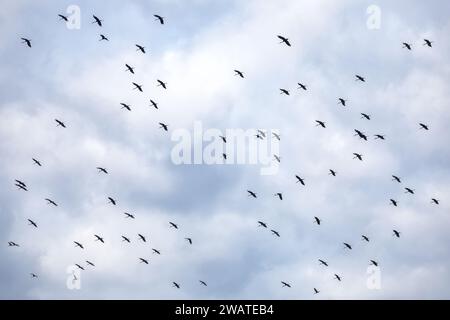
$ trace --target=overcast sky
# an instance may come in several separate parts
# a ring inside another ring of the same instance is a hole
[[[353,299],[450,298],[450,183],[450,126],[449,1],[387,1],[213,0],[105,1],[2,1],[0,22],[0,298],[7,299],[106,299]],[[274,175],[261,175],[259,165],[175,165],[171,158],[173,132],[178,129],[193,130],[196,120],[206,129],[277,129],[281,134],[279,171]],[[81,29],[70,29],[57,17],[71,5],[80,7]],[[367,287],[369,260],[380,263],[381,288],[374,290]],[[76,263],[82,265],[80,290],[67,289],[68,268]],[[29,192],[18,190],[13,180],[25,181]],[[354,136],[354,128],[367,133],[368,142]],[[102,28],[92,23],[92,13],[104,20]],[[279,43],[278,34],[288,37],[292,47]],[[21,36],[33,40],[31,49],[21,42]],[[143,85],[143,93],[133,90],[132,81]],[[167,82],[167,91],[157,86],[157,78]],[[146,47],[146,55],[136,51],[135,43]],[[164,26],[155,21],[153,14],[164,16]],[[120,102],[131,104],[132,112],[121,109]],[[169,123],[169,133],[159,128],[159,122]],[[62,120],[68,128],[56,127],[55,118]],[[306,187],[296,182],[295,174],[305,179]],[[135,67],[135,75],[126,71],[125,63]],[[353,159],[354,151],[363,155],[363,162]],[[347,99],[347,108],[337,104],[340,97]],[[423,46],[424,38],[433,40],[433,47]],[[246,190],[257,192],[258,199],[249,198]],[[244,80],[234,74],[233,69],[244,71]],[[386,141],[374,140],[375,134],[385,134]],[[95,241],[94,233],[103,236],[105,244]],[[110,174],[97,173],[97,166],[105,167]],[[355,81],[355,73],[365,77],[365,83]],[[393,173],[402,179],[401,185],[391,180]],[[316,126],[315,120],[325,121],[326,129]],[[108,195],[118,201],[116,207],[108,203]],[[101,33],[108,37],[110,42],[98,42]],[[48,205],[44,198],[53,199],[59,207]],[[147,236],[147,244],[138,240],[138,233]],[[403,41],[412,44],[411,52],[402,47]],[[299,81],[307,85],[307,91],[297,89]],[[419,122],[429,125],[429,131],[420,130]],[[158,102],[158,110],[150,106],[150,98]],[[279,88],[289,89],[290,96],[280,94]],[[124,212],[132,213],[137,219],[125,219]],[[270,228],[258,227],[258,220],[266,222]],[[404,187],[413,188],[416,194],[406,194]],[[390,198],[398,200],[398,207],[390,206]],[[139,256],[149,260],[149,265],[139,263]],[[314,224],[314,216],[321,217],[321,226]],[[132,243],[121,242],[121,235],[129,237]],[[329,267],[320,266],[318,259],[328,261]],[[361,118],[361,112],[371,115],[370,121]],[[170,228],[169,221],[177,222],[179,229]],[[83,243],[84,250],[75,247],[73,241]],[[393,237],[393,228],[401,232],[400,238]],[[29,225],[27,219],[37,222],[38,229]],[[329,168],[338,172],[335,178],[328,174]],[[42,167],[33,164],[32,157],[40,160]],[[277,230],[282,237],[273,236],[269,229]],[[352,251],[344,248],[343,241],[352,245]],[[180,283],[181,289],[173,288],[172,281]],[[368,243],[361,240],[363,234],[371,238]],[[282,287],[281,281],[289,282],[291,288]],[[432,197],[440,201],[439,206],[431,203]],[[87,267],[86,260],[92,261],[96,267]],[[21,247],[8,247],[9,240]],[[273,195],[281,191],[283,201]],[[161,255],[151,253],[154,247]]]

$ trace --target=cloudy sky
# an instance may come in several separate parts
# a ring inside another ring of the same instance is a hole
[[[450,125],[449,1],[401,1],[197,0],[113,1],[1,1],[0,21],[0,298],[7,299],[215,299],[351,299],[450,298],[450,233]],[[260,165],[175,165],[170,155],[175,144],[170,135],[180,129],[192,132],[196,121],[206,129],[280,130],[279,151],[281,162],[277,175],[260,175]],[[80,29],[70,29],[57,17],[73,4],[80,9]],[[380,286],[377,290],[367,285],[370,260],[378,261]],[[67,288],[73,276],[70,267],[77,263],[87,269],[78,273],[80,289]],[[368,142],[353,136],[355,128],[367,133]],[[29,192],[18,190],[13,180],[25,181]],[[92,23],[92,13],[103,19],[103,28]],[[279,43],[278,34],[288,37],[292,47]],[[32,49],[21,43],[20,37],[32,39]],[[165,17],[164,26],[154,20],[153,13]],[[143,93],[133,90],[132,81],[143,85]],[[167,82],[167,91],[156,85],[157,78]],[[355,82],[355,73],[365,76],[366,83]],[[135,43],[146,47],[146,55],[136,51]],[[296,183],[295,174],[305,179],[306,187]],[[423,38],[433,40],[433,49],[423,45]],[[169,123],[169,133],[159,128],[159,122]],[[126,72],[125,63],[135,67],[135,75]],[[58,208],[45,203],[45,197],[57,201]],[[363,155],[363,162],[352,159],[354,151]],[[314,126],[317,119],[326,122],[326,129]],[[245,79],[235,76],[233,69],[243,70]],[[68,128],[56,127],[55,118],[62,120]],[[130,104],[132,112],[121,109],[120,102]],[[98,173],[97,166],[108,168],[109,175]],[[402,178],[401,185],[391,180],[392,173]],[[338,104],[339,96],[348,100],[345,108]],[[105,244],[95,241],[94,233],[103,236]],[[374,140],[374,134],[384,134],[387,140]],[[257,220],[267,222],[269,230],[258,226]],[[402,48],[403,41],[412,44],[412,51]],[[307,85],[307,91],[297,89],[298,81]],[[257,192],[258,199],[248,197],[247,190]],[[108,195],[118,201],[116,207],[108,203]],[[98,42],[101,33],[108,37],[110,42]],[[147,243],[138,241],[138,233],[147,236]],[[404,186],[415,190],[415,195],[405,194]],[[329,262],[329,268],[319,265],[318,258]],[[420,130],[419,123],[428,124],[430,131]],[[289,89],[290,96],[280,94],[279,88]],[[137,219],[125,219],[124,212],[132,213]],[[150,106],[150,99],[158,102],[159,110]],[[389,204],[390,198],[398,200],[398,208]],[[179,230],[169,227],[169,220],[178,224]],[[314,216],[321,217],[321,226],[314,224]],[[129,237],[132,243],[121,242],[121,235]],[[361,112],[371,115],[370,121],[361,118]],[[138,257],[148,259],[149,265],[139,263]],[[401,232],[400,238],[393,237],[393,228]],[[27,219],[37,222],[38,229],[29,225]],[[328,174],[329,168],[338,172],[335,178]],[[33,164],[32,157],[40,160],[42,167]],[[440,205],[431,204],[431,197],[440,200]],[[82,243],[85,249],[76,248],[73,241]],[[344,249],[343,241],[352,245],[352,250]],[[269,229],[278,230],[280,238],[274,236]],[[86,260],[93,261],[96,267],[87,267]],[[291,284],[291,288],[282,287],[281,280]],[[368,243],[361,240],[363,234],[371,238]],[[334,273],[342,277],[341,283],[334,279]],[[8,247],[9,240],[21,247]],[[282,192],[282,202],[273,195]],[[173,280],[182,286],[174,289]],[[199,279],[209,284],[201,287]],[[185,238],[194,239],[190,246]],[[154,247],[161,255],[151,253]]]

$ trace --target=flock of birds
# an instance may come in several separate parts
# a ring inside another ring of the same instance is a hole
[[[276,237],[281,237],[281,232],[273,229],[264,221],[257,221],[256,225],[264,229],[268,229]],[[95,263],[85,259],[85,262],[73,264],[78,268],[83,271],[88,267],[95,267]],[[21,191],[27,192],[29,188],[27,184],[21,180],[15,179],[14,184]],[[354,128],[355,136],[364,141],[368,141],[368,135],[360,130]],[[292,45],[289,39],[283,35],[278,35],[281,44],[291,47]],[[106,240],[100,234],[92,234],[93,241],[104,244]],[[99,27],[103,27],[103,20],[93,14],[93,19],[92,23]],[[257,139],[263,139],[267,138],[268,133],[258,129],[255,135]],[[339,97],[337,101],[342,107],[348,107],[348,102],[346,98]],[[148,265],[150,259],[145,257],[137,257],[136,262]],[[298,175],[294,175],[295,181],[306,187],[305,179]],[[132,81],[133,90],[144,92],[142,85]],[[21,39],[27,47],[32,48],[32,39],[23,37]],[[56,126],[66,129],[67,127],[64,121],[55,118]],[[75,240],[73,242],[74,246],[82,250],[86,250],[84,244],[79,241]],[[135,68],[127,63],[125,66],[125,71],[135,75]],[[326,123],[321,120],[315,120],[316,126],[326,130]],[[352,158],[363,162],[363,155],[354,151]],[[165,25],[165,20],[162,16],[155,14],[154,17],[161,25]],[[142,54],[146,53],[145,47],[136,43],[136,50]],[[363,83],[366,82],[366,77],[356,74],[355,81]],[[306,92],[308,89],[308,85],[298,82],[298,89]],[[257,200],[258,194],[252,190],[247,190],[248,196]],[[234,74],[244,80],[245,76],[243,71],[235,69]],[[167,88],[167,83],[161,80],[157,79],[157,85],[166,90]],[[374,135],[374,139],[379,140],[386,140],[386,135],[379,133]],[[147,242],[146,236],[141,233],[137,234],[137,241]],[[321,226],[323,220],[319,217],[313,216],[313,223]],[[100,166],[95,168],[102,174],[109,174],[108,169]],[[325,267],[330,267],[329,262],[324,259],[318,259],[319,264]],[[417,129],[430,130],[429,125],[420,122]],[[117,200],[109,196],[105,198],[113,206],[117,206]],[[50,205],[56,207],[58,206],[57,202],[49,198],[43,199]],[[31,219],[26,220],[30,226],[34,228],[38,228],[38,223]],[[132,243],[132,238],[121,234],[121,238],[123,242]],[[410,187],[404,187],[405,193],[415,195],[415,190]],[[329,169],[328,174],[333,177],[337,177],[338,173],[335,169]],[[137,219],[134,215],[124,211],[124,217],[128,219]],[[167,132],[169,125],[159,121],[160,128]],[[396,238],[400,238],[401,232],[393,228],[392,235]],[[33,163],[39,167],[44,166],[39,159],[32,158]],[[282,287],[290,288],[294,285],[286,281],[281,281]],[[414,45],[404,42],[402,47],[410,51]],[[131,106],[123,102],[119,104],[127,111],[131,111]],[[392,175],[392,180],[397,183],[402,183],[401,178],[396,175]],[[168,226],[178,231],[179,226],[173,222],[168,222]],[[369,114],[361,113],[361,118],[370,121],[372,117]],[[370,242],[369,235],[361,234],[361,241]],[[100,34],[99,41],[109,41],[108,35]],[[280,88],[280,94],[286,95],[290,95],[290,91],[284,88]],[[16,242],[10,240],[7,244],[11,247],[17,247],[21,246]],[[343,242],[344,249],[353,250],[352,245],[346,242]],[[377,267],[381,264],[373,258],[368,263]],[[425,39],[423,45],[432,48],[432,41]],[[152,247],[153,254],[160,255],[162,254],[161,250]],[[338,281],[342,281],[343,277],[337,273],[334,273],[334,278]],[[398,201],[394,199],[389,199],[391,205],[398,207]],[[158,110],[158,103],[150,99],[151,106]],[[281,202],[283,199],[283,194],[280,192],[274,194]],[[193,241],[191,237],[184,238],[188,245],[192,245]],[[59,14],[59,18],[63,21],[67,22],[69,17]],[[431,204],[439,205],[439,200],[435,198],[431,198]],[[173,287],[180,289],[181,285],[177,282],[172,282]],[[199,284],[203,286],[208,286],[205,281],[199,279]],[[276,139],[281,140],[280,134],[271,133]],[[274,155],[275,161],[281,162],[280,155]],[[317,294],[321,291],[314,287],[312,293]],[[38,278],[37,274],[33,272],[30,274],[32,278]],[[220,136],[223,142],[227,143],[226,136]],[[222,155],[226,160],[226,154]]]

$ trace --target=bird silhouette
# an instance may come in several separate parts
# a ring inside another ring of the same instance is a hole
[[[428,131],[429,129],[428,125],[422,124],[424,123],[419,123],[420,127],[420,129],[424,129]]]
[[[315,288],[314,288],[314,294],[317,294],[321,292],[317,289]]]
[[[361,139],[362,139],[366,141],[368,140],[366,135],[359,130],[358,129],[354,129],[354,131],[357,133],[353,136],[357,136]]]
[[[30,273],[31,277],[34,278],[38,278],[38,276],[34,273]]]
[[[285,89],[281,88],[278,90],[280,90],[280,94],[290,95],[289,91]]]
[[[97,167],[97,168],[99,171],[99,173],[102,172],[106,174],[108,174],[108,172],[105,168],[101,167]]]
[[[204,286],[207,286],[207,283],[201,280],[199,280],[200,284]]]
[[[304,187],[305,185],[304,179],[297,175],[295,175],[296,179],[297,179],[296,183],[299,183],[300,182]]]
[[[319,225],[321,224],[321,220],[317,217],[315,216],[314,218],[315,222],[313,223],[317,223],[315,224]]]
[[[59,206],[52,200],[47,198],[44,200],[46,200],[48,204],[50,204],[54,206]]]
[[[222,135],[219,136],[224,143],[227,143],[227,140],[225,136],[220,136]]]
[[[167,83],[164,82],[160,80],[157,80],[158,84],[157,86],[160,86],[164,88],[165,89],[167,89]]]
[[[267,228],[267,224],[265,222],[259,221],[258,222],[258,226],[263,226],[261,227]]]
[[[95,264],[91,262],[88,260],[86,260],[86,263],[91,266],[94,267],[95,267]]]
[[[94,21],[91,23],[97,23],[99,27],[100,26],[101,28],[102,24],[102,20],[96,16],[94,15],[93,14]]]
[[[424,44],[422,45],[426,45],[431,48],[432,46],[432,41],[428,40],[429,39],[424,39]]]
[[[157,14],[152,15],[157,19],[154,20],[158,20],[162,26],[164,23],[164,18],[161,16]]]
[[[327,262],[323,260],[319,259],[318,258],[319,263],[327,267],[329,266]]]
[[[291,288],[291,285],[289,283],[282,281],[281,280],[282,286],[282,287],[286,287]]]
[[[140,45],[136,44],[134,45],[138,48],[137,49],[136,51],[140,51],[144,54],[146,53],[145,49],[146,48]]]
[[[74,241],[76,247],[78,247],[82,249],[84,249],[84,246],[80,243],[76,241]]]
[[[359,75],[355,75],[356,79],[356,81],[358,81],[365,82],[365,78]]]
[[[23,38],[22,36],[21,40],[23,40],[22,43],[24,43],[30,48],[32,47],[31,43],[31,39]]]
[[[26,191],[28,191],[27,187],[21,184],[18,183],[14,184],[20,189]]]
[[[274,159],[279,163],[281,163],[281,159],[278,155],[274,155]]]
[[[36,223],[32,220],[31,219],[27,219],[29,223],[29,225],[31,225],[36,228],[38,227]]]
[[[376,134],[374,135],[375,139],[385,140],[385,136],[380,134]]]
[[[281,138],[279,134],[272,132],[272,135],[279,141],[281,141]]]
[[[139,258],[140,262],[143,263],[147,264],[148,265],[149,264],[148,260],[147,260],[143,258]]]
[[[138,235],[140,240],[144,242],[146,242],[146,239],[143,235],[139,234]]]
[[[339,102],[342,106],[346,106],[346,100],[342,98],[337,99],[339,100]]]
[[[392,176],[393,179],[391,180],[396,181],[399,183],[401,183],[401,179],[397,176],[393,175]]]
[[[159,124],[161,129],[162,128],[165,132],[166,131],[167,133],[168,129],[168,125],[160,122]]]
[[[414,194],[414,190],[410,188],[406,187],[405,188],[405,193],[407,193]]]
[[[129,105],[124,103],[119,103],[123,106],[122,107],[121,109],[125,108],[129,111],[131,111],[131,109]]]
[[[134,87],[133,90],[137,89],[141,92],[143,92],[142,85],[140,85],[134,82],[131,83],[135,86]]]
[[[290,47],[291,45],[288,39],[288,38],[285,37],[280,35],[277,35],[277,37],[281,40],[280,43],[284,43],[288,46]]]
[[[152,248],[153,253],[155,253],[159,255],[161,254],[159,250]]]
[[[185,238],[185,240],[189,242],[190,246],[191,244],[192,246],[193,242],[191,238]]]
[[[378,262],[377,262],[374,260],[370,260],[371,264],[375,266],[378,266]]]
[[[307,89],[306,85],[302,84],[303,83],[298,83],[299,86],[298,89],[304,89],[302,90],[307,91]]]
[[[172,222],[169,222],[171,228],[172,227],[176,229],[178,229],[178,225]]]
[[[344,247],[350,250],[352,250],[352,246],[349,244],[344,242],[343,245],[344,243]]]
[[[248,190],[247,191],[250,197],[251,195],[253,198],[257,198],[257,196],[255,192]]]
[[[412,50],[412,48],[411,44],[404,42],[403,43],[403,48],[405,48],[409,50]]]
[[[105,35],[101,34],[100,33],[100,37],[99,41],[109,41],[109,40]]]
[[[361,118],[365,118],[365,119],[370,120],[370,118],[371,120],[370,115],[363,113],[361,113],[361,117],[362,116]]]
[[[174,287],[178,289],[180,289],[180,285],[178,283],[174,282],[172,282]]]
[[[363,161],[362,156],[362,155],[357,153],[353,153],[354,156],[353,159],[357,158],[358,160]]]
[[[127,216],[124,218],[128,218],[135,219],[135,216],[132,214],[125,212],[123,213]]]
[[[316,126],[320,126],[324,128],[326,128],[325,122],[319,120],[315,120],[316,124],[317,122]]]
[[[237,75],[242,78],[244,78],[244,76],[243,72],[240,71],[235,69],[234,71],[236,76]]]
[[[121,241],[127,241],[125,242],[131,243],[131,240],[129,238],[122,235],[123,236],[121,236],[123,240]]]
[[[75,267],[76,265],[79,269],[84,271],[85,270],[84,267],[83,267],[80,265],[79,264],[75,264]]]
[[[32,158],[33,161],[36,165],[41,166],[42,166],[41,162],[34,158]]]
[[[341,277],[339,275],[335,274],[334,277],[335,275],[335,279],[338,279],[336,280],[341,281]]]
[[[133,74],[135,74],[134,69],[134,68],[127,64],[125,64],[125,65],[127,69],[126,71],[128,71]]]
[[[156,102],[151,99],[150,98],[150,102],[152,106],[156,109],[158,109],[158,106]]]
[[[391,204],[396,207],[397,207],[397,201],[393,199],[390,199]]]
[[[393,235],[394,235],[398,238],[400,238],[400,232],[394,229],[393,231]]]
[[[63,21],[68,22],[68,18],[65,16],[61,14],[58,14],[58,15],[60,18],[60,20],[65,20]]]
[[[272,234],[278,237],[280,237],[280,236],[279,232],[276,231],[272,229],[270,230]]]
[[[433,203],[437,205],[439,205],[439,200],[438,200],[434,198],[431,199],[432,203]]]
[[[111,197],[108,197],[109,202],[115,206],[116,204],[116,200]]]
[[[54,120],[57,122],[57,126],[62,126],[60,127],[66,128],[66,125],[61,121],[57,119]]]
[[[363,235],[362,236],[362,240],[367,241],[365,242],[369,242],[369,238],[367,236]]]
[[[280,200],[284,200],[283,199],[282,193],[276,193],[275,196],[279,197]]]
[[[331,169],[329,169],[329,175],[331,175],[335,177],[337,173],[337,172]]]
[[[10,247],[20,247],[20,245],[12,241],[9,241],[8,244]]]
[[[103,243],[104,243],[104,239],[98,235],[95,234],[94,237],[95,235],[96,239],[95,241],[99,241]]]

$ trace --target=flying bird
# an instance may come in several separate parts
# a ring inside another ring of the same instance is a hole
[[[143,240],[141,241],[146,242],[146,239],[143,235],[139,234],[138,235],[140,240]]]
[[[28,191],[27,187],[21,184],[18,183],[14,184],[20,189],[26,191]]]
[[[101,167],[97,167],[97,168],[99,171],[99,173],[102,172],[106,174],[108,174],[108,172],[105,168]]]
[[[327,267],[329,266],[327,262],[323,260],[319,259],[318,258],[319,263]]]
[[[406,187],[405,188],[406,191],[404,192],[407,193],[414,194],[414,190],[410,188]]]
[[[68,22],[68,18],[65,16],[61,14],[58,14],[58,15],[60,18],[60,20],[64,20],[64,21]]]
[[[44,200],[46,200],[48,204],[50,204],[54,206],[59,206],[52,200],[47,198]]]
[[[178,289],[180,289],[180,285],[178,283],[174,282],[172,282],[174,287]]]
[[[159,250],[152,248],[153,253],[155,253],[159,255],[161,254]]]
[[[316,126],[320,126],[324,128],[326,128],[325,122],[319,120],[315,120],[316,124],[317,122]]]
[[[367,236],[363,235],[362,234],[362,239],[367,242],[369,242],[369,238]]]
[[[142,264],[143,263],[144,263],[148,265],[149,263],[147,262],[149,261],[143,258],[139,258]]]
[[[331,169],[329,169],[329,175],[336,176],[337,172]]]
[[[221,138],[224,143],[227,143],[226,137],[224,136],[220,136],[222,135],[218,136]]]
[[[76,264],[74,265],[76,266],[81,270],[85,270],[84,267],[80,266],[82,265]]]
[[[342,104],[342,106],[346,106],[346,100],[342,98],[340,98],[338,99],[340,104]]]
[[[124,103],[120,103],[121,106],[122,104],[122,108],[121,109],[125,108],[129,111],[131,111],[131,109],[129,105]]]
[[[281,280],[282,286],[282,287],[286,287],[291,288],[291,285],[289,283],[282,281]]]
[[[375,266],[378,266],[378,262],[374,260],[370,260],[371,264]]]
[[[276,133],[272,132],[273,136],[279,141],[281,140],[280,135]]]
[[[306,85],[302,84],[303,83],[298,83],[299,86],[298,89],[304,89],[302,90],[307,91],[307,89]]]
[[[275,196],[278,196],[280,200],[284,200],[283,199],[282,193],[276,193]]]
[[[352,246],[349,244],[344,242],[343,245],[344,243],[345,248],[350,249],[348,250],[352,250]]]
[[[125,64],[125,65],[127,69],[126,71],[128,71],[133,74],[135,73],[134,70],[134,68],[127,64]]]
[[[365,82],[365,78],[359,75],[355,75],[356,79],[356,81],[358,81]]]
[[[94,237],[95,235],[96,239],[95,241],[99,241],[103,243],[104,243],[104,239],[101,237],[95,234]]]
[[[31,40],[26,38],[21,38],[22,41],[23,39],[22,43],[24,43],[29,47],[31,48],[32,47],[31,42]]]
[[[97,17],[94,15],[93,14],[94,21],[91,23],[97,23],[99,27],[100,26],[101,28],[102,24],[102,20]]]
[[[296,179],[297,179],[296,183],[300,182],[304,187],[305,185],[304,179],[297,175],[295,175]]]
[[[280,236],[279,232],[276,231],[272,229],[273,230],[269,230],[273,233],[272,234],[278,237],[280,237]]]
[[[65,124],[61,121],[57,119],[54,120],[57,122],[57,126],[62,126],[60,127],[66,128]]]
[[[143,92],[142,85],[140,85],[134,82],[131,83],[135,86],[134,87],[133,90],[137,89],[141,92]]]
[[[335,279],[338,279],[336,280],[341,281],[341,277],[339,275],[335,274]]]
[[[116,200],[111,197],[108,197],[109,202],[114,205],[116,205]]]
[[[251,195],[253,198],[257,198],[257,196],[255,192],[248,190],[247,191],[250,197]]]
[[[199,280],[200,284],[204,286],[207,286],[206,282],[205,282],[201,280]]]
[[[171,228],[172,227],[176,229],[178,229],[178,225],[172,222],[169,222]]]
[[[30,273],[31,277],[34,278],[38,278],[38,276],[34,273]]]
[[[432,46],[432,41],[428,40],[429,39],[424,39],[425,43],[422,45],[426,45],[431,48]]]
[[[29,225],[31,225],[35,227],[36,229],[38,227],[36,223],[32,220],[31,219],[27,219],[29,223]]]
[[[419,129],[424,129],[428,131],[429,129],[428,125],[422,124],[424,123],[419,123],[419,124],[421,128]]]
[[[156,109],[158,109],[158,106],[156,102],[151,99],[150,98],[150,102],[152,106]]]
[[[9,241],[8,244],[10,247],[19,247],[21,246],[16,243],[12,241]]]
[[[289,91],[285,89],[281,88],[279,90],[281,91],[280,94],[290,95]]]
[[[234,69],[235,75],[241,76],[239,77],[244,78],[244,76],[243,72],[240,71],[235,69],[235,71]]]
[[[288,38],[285,37],[280,35],[277,35],[277,37],[281,40],[280,43],[284,43],[288,46],[290,47],[291,45],[288,39]]]
[[[400,232],[396,230],[393,230],[393,235],[394,235],[398,238],[400,238]]]
[[[164,23],[164,18],[161,16],[156,14],[152,15],[157,19],[154,20],[158,20],[162,26]]]
[[[438,200],[434,198],[430,199],[432,200],[432,204],[433,202],[434,204],[439,205],[439,200]]]
[[[161,128],[167,132],[168,130],[168,125],[160,122],[160,124],[159,122],[160,128]]]
[[[370,120],[370,115],[363,113],[361,113],[362,117],[360,118],[366,118],[364,119]]]
[[[135,219],[134,215],[126,212],[123,213],[127,216],[124,218],[128,218]]]
[[[191,246],[193,242],[191,238],[186,238],[184,239],[189,242],[190,245],[191,243]]]
[[[121,241],[125,241],[129,243],[131,242],[130,239],[122,235],[123,236],[121,236],[123,240]]]
[[[393,179],[391,180],[396,181],[399,183],[401,183],[401,179],[397,176],[393,175],[392,176]]]
[[[84,246],[80,243],[76,241],[74,241],[76,247],[78,247],[82,249],[84,249]]]
[[[95,267],[95,264],[91,262],[88,260],[86,260],[86,263],[91,266],[94,267]]]
[[[315,216],[314,218],[315,222],[313,222],[319,225],[321,224],[321,220],[317,217]]]
[[[317,294],[321,292],[317,289],[315,288],[314,288],[314,294]]]
[[[375,139],[385,140],[385,136],[380,134],[375,134],[374,137],[375,135]]]
[[[136,51],[140,51],[144,54],[146,53],[145,51],[145,47],[144,47],[140,45],[136,44],[134,45],[138,48],[137,49]]]
[[[160,80],[157,80],[158,84],[157,86],[160,86],[164,88],[165,89],[167,89],[166,85],[168,84]]]
[[[100,33],[100,37],[99,41],[109,41],[109,40],[105,35],[101,34]]]
[[[396,207],[397,207],[397,201],[393,199],[390,199],[391,204]]]
[[[41,161],[36,160],[38,159],[32,158],[33,161],[36,165],[41,166],[43,165],[39,162]]]
[[[281,158],[279,156],[275,155],[274,156],[275,160],[279,163],[281,163]]]
[[[409,50],[413,49],[412,48],[411,44],[404,42],[403,43],[403,48],[405,48]]]
[[[357,153],[353,153],[354,157],[353,159],[357,158],[358,160],[362,161],[362,155]]]
[[[261,227],[267,228],[267,224],[265,222],[259,221],[258,222],[258,226],[263,226]]]

